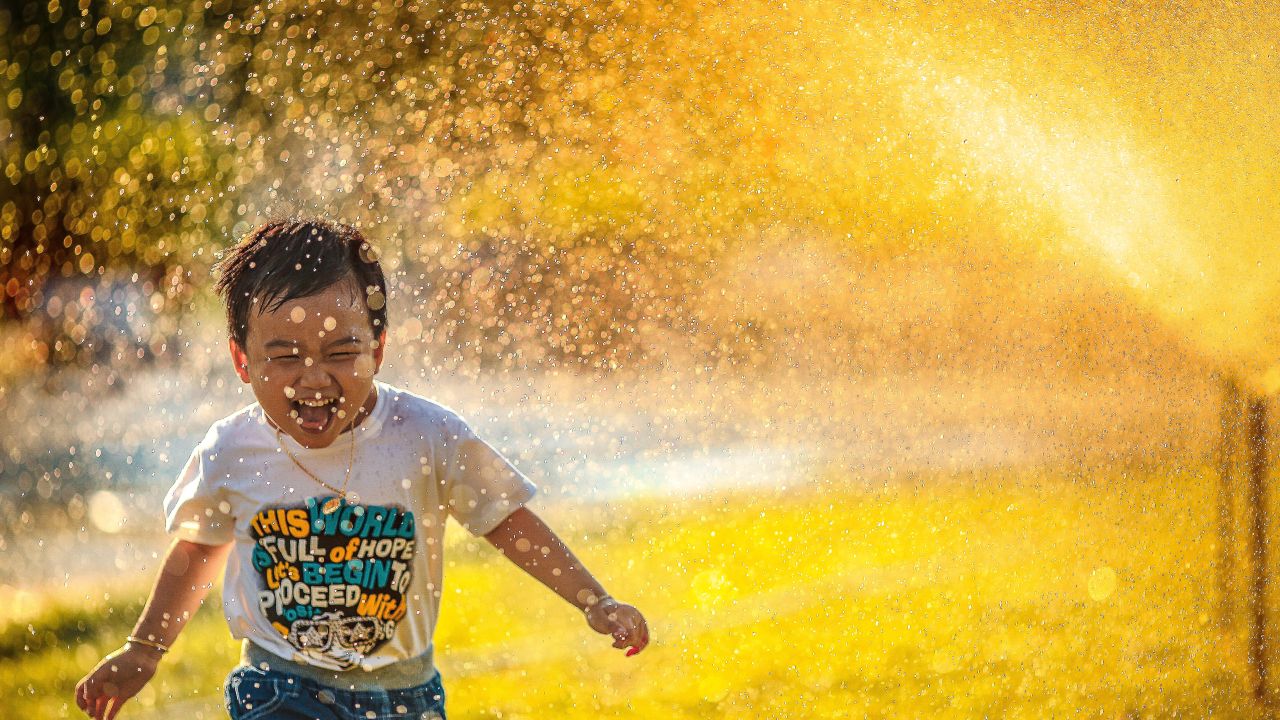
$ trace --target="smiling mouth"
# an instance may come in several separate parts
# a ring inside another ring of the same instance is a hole
[[[304,431],[311,433],[323,433],[329,428],[338,409],[338,398],[323,398],[321,399],[299,399],[291,401],[292,412],[290,414]]]

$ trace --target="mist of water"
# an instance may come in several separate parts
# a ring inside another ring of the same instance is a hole
[[[1,469],[16,495],[61,506],[71,527],[92,519],[115,529],[131,507],[91,493],[102,488],[147,506],[207,422],[249,400],[226,372],[218,309],[208,293],[208,271],[219,251],[267,218],[299,210],[357,222],[380,248],[393,280],[391,374],[471,411],[536,473],[582,488],[602,469],[644,489],[646,476],[734,480],[751,461],[773,473],[796,456],[841,464],[866,476],[1063,458],[1064,448],[1107,447],[1109,455],[1144,454],[1157,444],[1199,458],[1206,371],[1221,368],[1266,383],[1276,345],[1277,246],[1266,233],[1275,225],[1276,87],[1266,71],[1277,23],[1261,4],[1210,9],[1063,5],[1034,12],[976,4],[742,3],[718,4],[363,3],[317,10],[309,4],[73,7],[37,2],[4,14],[2,136],[12,137],[4,167],[15,193],[1,197],[8,379],[61,361],[81,365],[83,375],[51,376],[0,394],[6,412],[36,420],[14,431]],[[84,350],[117,315],[127,340],[103,352]],[[11,529],[35,524],[22,502],[0,503]],[[112,282],[139,288],[139,296],[107,302]]]

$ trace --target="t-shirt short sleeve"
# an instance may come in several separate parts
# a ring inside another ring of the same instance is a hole
[[[217,457],[217,429],[215,425],[192,452],[178,478],[166,495],[164,502],[167,531],[178,539],[209,545],[221,545],[234,541],[234,517],[229,514],[230,507],[220,488],[215,485],[212,467]]]
[[[536,492],[536,486],[495,449],[478,437],[467,423],[455,415],[446,418],[444,443],[439,456],[441,485],[449,513],[473,535],[482,536],[492,531],[513,512],[531,499]]]

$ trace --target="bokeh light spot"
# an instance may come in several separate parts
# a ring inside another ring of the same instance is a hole
[[[1089,596],[1096,601],[1105,600],[1113,594],[1117,587],[1117,573],[1110,567],[1104,566],[1094,570],[1088,579],[1087,588]]]
[[[122,529],[126,519],[126,510],[122,501],[115,493],[105,490],[100,490],[91,494],[88,500],[88,516],[93,525],[103,532],[116,533]]]

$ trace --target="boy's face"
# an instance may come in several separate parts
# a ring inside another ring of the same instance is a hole
[[[233,338],[229,341],[236,372],[252,389],[269,420],[306,448],[328,447],[349,427],[371,410],[376,397],[372,382],[383,360],[385,332],[374,338],[366,305],[352,282],[343,281],[314,296],[286,301],[273,312],[249,313],[246,347],[240,348]]]

